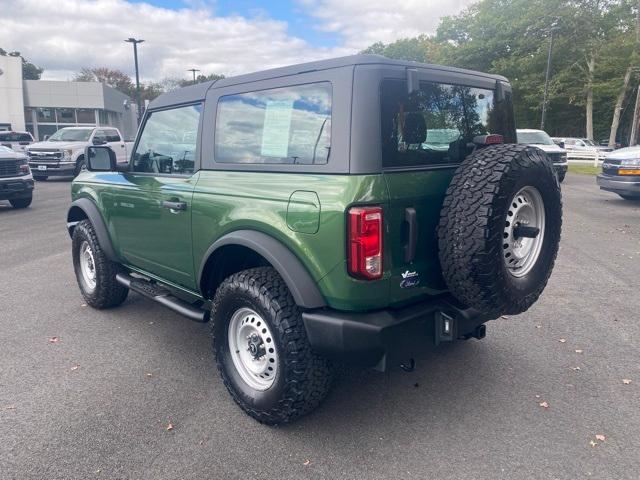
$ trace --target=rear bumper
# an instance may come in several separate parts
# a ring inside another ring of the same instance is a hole
[[[640,177],[636,176],[619,176],[601,174],[596,177],[597,185],[603,190],[621,194],[640,197]]]
[[[30,175],[28,179],[23,179],[14,178],[8,179],[4,179],[0,178],[0,200],[7,200],[23,198],[27,198],[31,196],[34,188],[34,182]]]
[[[73,176],[76,167],[76,163],[72,161],[68,162],[48,163],[40,162],[36,161],[29,161],[29,165],[32,171],[33,175],[38,176]],[[41,170],[42,166],[46,168],[45,170]]]
[[[302,316],[310,343],[318,353],[330,359],[366,367],[372,367],[385,371],[389,366],[396,365],[441,342],[452,341],[471,333],[490,318],[482,315],[476,310],[459,306],[451,297],[439,297],[421,303],[400,309],[392,309],[361,313],[345,312],[327,309],[304,312]],[[444,326],[446,321],[450,326],[448,334]]]

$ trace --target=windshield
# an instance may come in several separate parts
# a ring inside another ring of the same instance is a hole
[[[521,131],[517,131],[517,137],[518,143],[522,144],[537,145],[554,145],[553,141],[546,132],[542,131],[533,131],[529,132]]]
[[[61,129],[54,133],[48,140],[51,141],[88,141],[92,133],[93,129],[90,128],[86,129]]]

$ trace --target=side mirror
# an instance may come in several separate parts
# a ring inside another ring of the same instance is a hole
[[[102,146],[89,146],[85,148],[85,155],[87,170],[92,171],[117,171],[117,161],[115,153],[110,147]]]
[[[97,146],[104,145],[107,143],[106,140],[105,140],[101,138],[94,138],[92,142],[92,144]]]
[[[564,149],[565,147],[565,143],[564,141],[560,141],[558,145],[561,146],[559,147]]]

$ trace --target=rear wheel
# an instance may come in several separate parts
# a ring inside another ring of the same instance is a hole
[[[10,204],[15,208],[27,208],[32,202],[32,196],[29,196],[29,197],[17,199],[13,199],[9,200]]]
[[[74,269],[78,285],[87,304],[98,309],[113,307],[122,303],[128,295],[128,289],[116,281],[116,275],[120,269],[120,265],[108,259],[101,248],[92,225],[87,219],[78,223],[74,229],[72,240],[72,253]]]
[[[527,310],[538,298],[544,289],[553,268],[559,245],[562,219],[561,193],[552,164],[545,153],[534,147],[508,144],[485,148],[466,158],[456,171],[448,189],[443,205],[438,231],[441,266],[448,288],[458,300],[488,315],[517,314]]]
[[[259,422],[272,425],[289,422],[315,409],[328,393],[331,379],[331,369],[328,361],[313,352],[307,338],[300,311],[280,275],[272,267],[260,267],[239,272],[224,280],[216,292],[212,310],[212,324],[213,346],[217,366],[225,385],[235,401],[243,410]]]

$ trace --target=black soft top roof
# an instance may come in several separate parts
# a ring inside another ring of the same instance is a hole
[[[378,55],[362,54],[317,61],[282,67],[201,83],[183,88],[161,95],[151,102],[149,106],[150,109],[204,100],[208,90],[213,86],[217,88],[281,77],[303,73],[343,67],[348,66],[377,64],[381,65],[421,68],[440,71],[464,73],[497,80],[508,81],[503,76],[432,64],[426,64],[415,62],[395,60]]]

